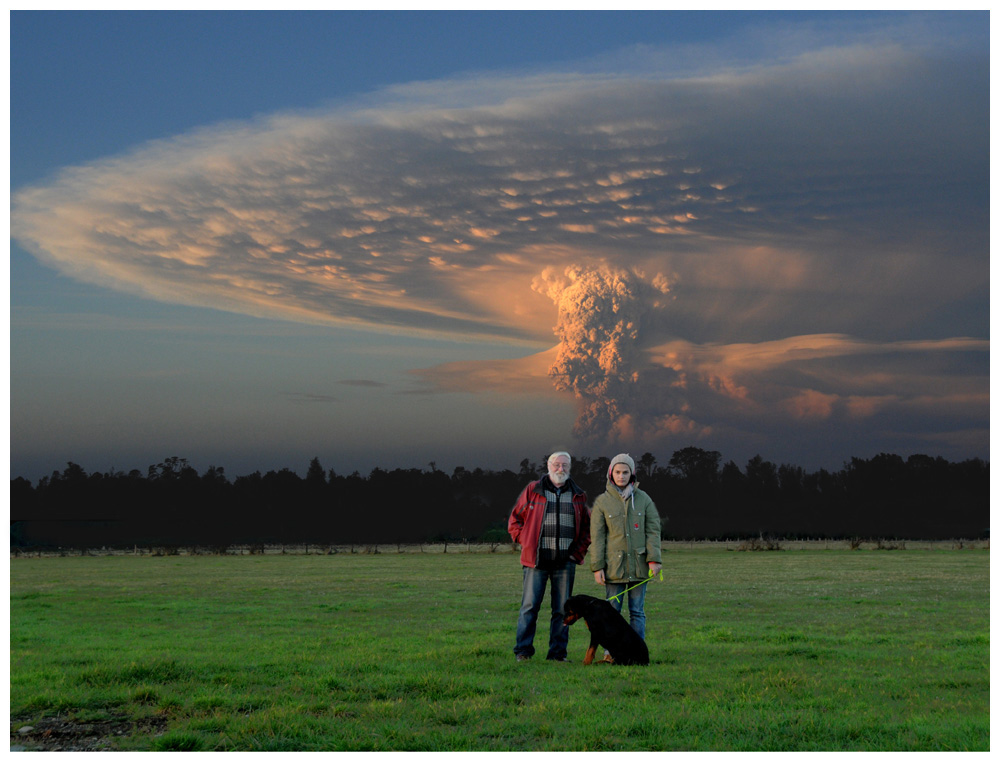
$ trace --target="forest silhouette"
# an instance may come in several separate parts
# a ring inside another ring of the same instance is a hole
[[[516,497],[527,483],[544,475],[545,456],[537,462],[524,458],[518,471],[455,468],[450,475],[431,463],[425,469],[374,469],[366,476],[326,471],[315,457],[303,478],[289,468],[229,478],[222,467],[211,466],[201,475],[183,458],[171,457],[142,471],[89,473],[74,462],[33,484],[20,476],[11,481],[11,545],[14,550],[33,548],[111,548],[199,546],[221,550],[234,545],[312,544],[333,545],[462,542],[508,543],[506,522]],[[764,537],[786,539],[977,539],[989,536],[989,466],[979,458],[953,463],[937,456],[880,454],[870,459],[852,458],[839,471],[808,471],[789,464],[776,465],[755,455],[742,469],[732,461],[722,464],[720,452],[688,447],[674,452],[664,465],[648,452],[636,460],[640,485],[653,499],[663,519],[663,538],[669,540],[715,540]],[[592,501],[605,489],[609,458],[574,457],[571,475]]]

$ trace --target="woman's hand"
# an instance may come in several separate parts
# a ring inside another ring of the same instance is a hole
[[[599,570],[594,573],[595,581],[597,584],[604,585],[606,581],[605,578],[605,574],[604,570]]]

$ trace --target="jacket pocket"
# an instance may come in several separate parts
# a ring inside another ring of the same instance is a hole
[[[635,552],[634,561],[635,568],[633,574],[641,580],[644,580],[648,575],[647,553],[645,549]]]

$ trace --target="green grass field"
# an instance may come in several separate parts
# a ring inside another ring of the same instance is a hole
[[[653,663],[647,668],[581,664],[589,636],[582,622],[571,629],[571,663],[514,663],[512,648],[520,591],[519,561],[513,553],[27,558],[11,559],[11,743],[28,749],[237,750],[989,750],[989,550],[725,552],[693,549],[665,553],[665,581],[651,583],[647,601],[647,638]],[[579,567],[575,592],[601,595],[589,572]]]

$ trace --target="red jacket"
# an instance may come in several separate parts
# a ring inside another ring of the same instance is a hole
[[[535,568],[543,520],[547,502],[540,480],[530,483],[519,496],[509,518],[508,529],[511,539],[522,546],[521,559],[522,566]],[[590,543],[590,515],[587,505],[587,495],[571,479],[566,484],[573,492],[572,501],[575,517],[575,535],[569,550],[571,560],[577,564],[582,564]]]

